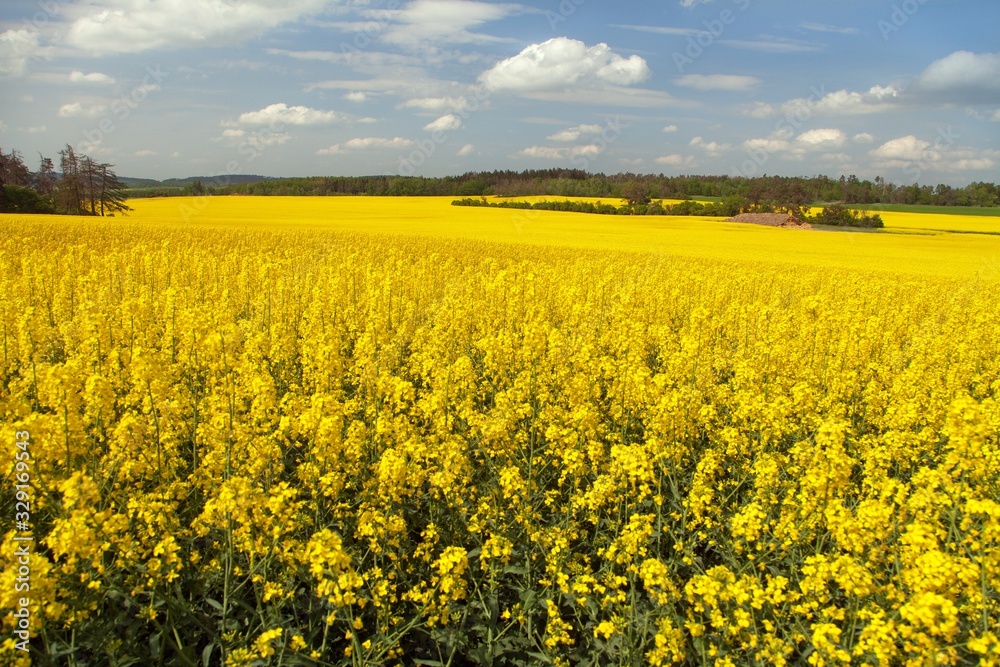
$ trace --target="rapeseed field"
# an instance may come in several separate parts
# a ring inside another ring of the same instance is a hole
[[[443,199],[221,197],[138,201],[127,219],[0,216],[0,300],[3,322],[0,464],[5,474],[0,589],[5,664],[368,665],[956,665],[1000,663],[1000,235],[938,232],[956,221],[887,213],[885,233],[804,232],[693,218],[626,218],[452,207]],[[17,650],[20,598],[29,598],[31,653]],[[19,552],[30,530],[30,591],[18,592]],[[30,502],[30,527],[15,525],[15,502]]]

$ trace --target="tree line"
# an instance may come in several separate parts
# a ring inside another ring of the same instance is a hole
[[[574,169],[516,170],[469,172],[461,175],[437,178],[389,176],[281,178],[248,183],[233,183],[228,175],[201,182],[203,192],[193,193],[191,187],[175,189],[152,188],[131,192],[131,196],[151,196],[205,194],[272,195],[277,196],[317,196],[334,195],[478,197],[483,195],[520,196],[540,195],[600,198],[627,198],[627,192],[640,188],[656,199],[720,198],[739,197],[751,202],[837,202],[850,205],[885,204],[905,204],[990,207],[1000,206],[1000,187],[995,183],[979,182],[960,187],[944,185],[895,185],[880,177],[868,181],[852,175],[835,179],[827,176],[803,177],[762,176],[753,178],[704,175],[664,175],[625,173],[609,175]]]
[[[59,154],[59,170],[57,174],[52,158],[41,156],[38,170],[33,172],[28,168],[19,152],[14,150],[7,154],[0,148],[0,212],[109,216],[133,210],[126,203],[127,198],[126,187],[112,169],[114,165],[99,162],[84,154],[78,153],[68,144]]]
[[[673,205],[666,205],[647,196],[632,192],[625,202],[617,206],[599,201],[595,202],[566,200],[534,202],[498,200],[490,201],[485,197],[460,199],[452,202],[453,206],[573,212],[606,215],[692,216],[731,217],[744,213],[786,213],[804,221],[819,225],[873,229],[884,228],[884,223],[880,215],[855,211],[836,204],[825,207],[815,215],[810,215],[808,207],[796,205],[753,204],[738,196],[730,196],[719,202],[700,202],[685,200]]]

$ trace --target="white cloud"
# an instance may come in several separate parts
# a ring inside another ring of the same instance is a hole
[[[422,110],[435,112],[448,111],[461,111],[469,108],[469,101],[464,97],[424,97],[422,98],[415,98],[407,100],[400,105],[400,108],[413,108]]]
[[[244,125],[292,125],[299,126],[332,124],[347,120],[348,116],[335,111],[328,111],[312,109],[304,106],[288,106],[284,103],[275,103],[257,111],[247,112],[240,115],[238,122]]]
[[[877,148],[870,151],[870,156],[884,160],[911,162],[923,160],[932,144],[927,141],[919,139],[912,134],[887,141]]]
[[[430,132],[444,132],[458,129],[462,127],[462,120],[453,114],[447,114],[424,126],[423,130]]]
[[[25,128],[17,128],[20,132],[28,134],[33,134],[44,133],[47,131],[47,127],[44,125],[39,126],[33,126]]]
[[[847,135],[839,129],[823,128],[804,132],[796,136],[789,130],[778,130],[765,137],[749,139],[743,143],[743,148],[752,153],[781,154],[788,158],[801,159],[808,153],[821,152],[827,152],[842,147],[847,141]]]
[[[847,141],[847,137],[844,132],[838,129],[815,129],[800,134],[795,140],[798,145],[802,146],[808,150],[824,151],[828,151],[842,147]]]
[[[949,163],[947,168],[957,170],[969,170],[992,169],[996,164],[995,160],[988,158],[964,158]]]
[[[743,115],[760,119],[766,118],[774,114],[775,110],[772,105],[759,101],[745,107],[741,111]]]
[[[655,163],[668,166],[680,166],[689,163],[693,161],[690,156],[686,157],[680,154],[671,154],[662,156],[655,158]]]
[[[58,111],[58,116],[65,118],[81,117],[92,118],[98,117],[106,111],[107,107],[103,105],[84,105],[79,102],[75,102],[62,105]]]
[[[874,166],[880,168],[892,168],[915,167],[922,171],[926,169],[947,173],[957,171],[981,170],[992,169],[996,164],[995,158],[1000,158],[1000,151],[989,149],[982,150],[956,146],[942,136],[938,137],[934,143],[918,138],[912,134],[887,141],[877,148],[869,152],[870,157],[875,158]]]
[[[664,127],[662,131],[665,133],[674,133],[678,131],[678,127],[675,125],[668,125]]]
[[[0,122],[0,132],[2,132],[6,131],[7,127],[7,126],[1,119]]]
[[[149,50],[193,46],[214,46],[238,43],[285,23],[323,11],[329,0],[286,0],[278,4],[267,0],[242,0],[236,3],[229,0],[91,0],[79,10],[66,35],[66,44],[96,54],[133,53]]]
[[[464,157],[469,155],[473,153],[475,148],[473,144],[466,144],[461,148],[457,151],[456,156],[460,157]]]
[[[575,157],[583,156],[587,157],[592,156],[597,156],[603,152],[603,147],[593,144],[568,147],[558,147],[532,146],[524,149],[518,154],[524,157],[553,160],[564,160]]]
[[[97,84],[111,84],[115,83],[115,79],[108,75],[102,73],[96,72],[85,74],[80,71],[73,71],[69,76],[70,83]]]
[[[829,93],[817,99],[800,98],[788,101],[782,105],[782,110],[791,114],[801,113],[805,111],[818,114],[841,115],[859,115],[883,112],[895,108],[898,104],[897,98],[901,92],[893,86],[884,87],[876,85],[871,88],[865,93],[842,90]]]
[[[548,137],[549,140],[563,142],[571,142],[579,140],[582,135],[600,135],[605,129],[600,125],[593,124],[593,125],[582,124],[575,127],[569,128],[556,133]]]
[[[675,83],[680,86],[688,87],[703,91],[715,90],[736,91],[747,91],[762,83],[761,79],[752,76],[730,75],[710,75],[690,74],[675,79]]]
[[[709,142],[705,142],[701,136],[696,136],[690,141],[689,146],[702,150],[711,155],[717,155],[730,149],[732,147],[728,144],[721,144],[715,141]]]
[[[604,42],[588,48],[585,43],[565,37],[557,37],[540,44],[534,44],[524,49],[517,55],[502,61],[481,75],[480,79],[490,90],[523,92],[562,90],[577,87],[587,87],[612,85],[629,86],[642,82],[649,77],[650,71],[645,60],[635,54],[627,58],[615,53]]]
[[[445,43],[460,44],[508,41],[480,33],[470,32],[470,28],[475,28],[485,23],[498,20],[522,10],[519,5],[468,0],[414,0],[403,9],[390,12],[395,24],[385,29],[385,40],[390,43],[414,47],[434,43]]]
[[[947,102],[979,103],[1000,101],[1000,53],[988,53],[978,54],[967,51],[958,51],[931,63],[915,80],[912,90],[915,94],[929,95]]]
[[[346,93],[343,97],[345,100],[356,103],[362,103],[367,101],[370,99],[370,95],[368,93],[357,91]]]
[[[875,141],[875,137],[871,134],[866,132],[856,134],[853,138],[854,143],[864,144],[871,143]]]
[[[135,151],[134,156],[139,157],[148,157],[158,155],[157,151],[146,149]]]
[[[846,28],[825,24],[810,22],[804,22],[799,24],[799,27],[805,30],[816,32],[849,35],[856,35],[860,32],[857,28],[851,27]]]
[[[284,144],[292,138],[290,134],[279,132],[274,132],[268,129],[258,131],[246,130],[238,128],[230,128],[224,130],[221,136],[214,140],[223,142],[227,145],[233,147],[245,145],[253,146],[257,148],[274,146]]]
[[[400,137],[390,138],[369,137],[367,138],[358,138],[352,139],[342,144],[336,144],[328,148],[317,151],[316,155],[324,155],[339,154],[356,151],[360,151],[394,149],[403,149],[413,147],[415,142]]]
[[[7,77],[19,76],[24,74],[28,59],[31,55],[37,52],[39,46],[38,33],[22,29],[12,30],[0,33],[0,78]]]
[[[1000,109],[997,109],[993,114],[991,120],[995,122],[1000,122]]]
[[[713,1],[711,0],[680,0],[680,6],[687,8],[690,8],[700,4],[704,4]]]
[[[804,149],[795,147],[793,143],[790,139],[791,133],[778,131],[773,133],[767,137],[761,138],[753,138],[746,141],[743,144],[744,149],[753,154],[761,152],[768,154],[773,154],[780,153],[795,156],[800,156],[804,153]]]
[[[758,40],[722,40],[718,42],[735,48],[770,54],[785,54],[822,51],[823,45],[787,38],[762,35]]]
[[[631,25],[633,24],[612,24],[610,27],[654,34],[674,36],[695,36],[702,31],[692,28],[681,28],[665,26]]]

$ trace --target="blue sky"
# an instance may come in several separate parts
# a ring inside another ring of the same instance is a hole
[[[443,0],[5,0],[0,9],[0,147],[20,149],[33,167],[39,152],[53,157],[64,144],[115,165],[120,175],[157,178],[244,172],[277,176],[391,174],[446,175],[475,170],[575,167],[592,171],[682,174],[881,176],[898,183],[960,184],[997,179],[1000,152],[1000,3],[995,0],[618,0],[529,0],[521,3]]]

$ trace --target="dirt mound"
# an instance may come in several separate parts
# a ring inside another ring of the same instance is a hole
[[[768,213],[744,213],[727,219],[727,221],[748,223],[785,228],[804,229],[813,229],[813,227],[808,223],[788,214]]]

